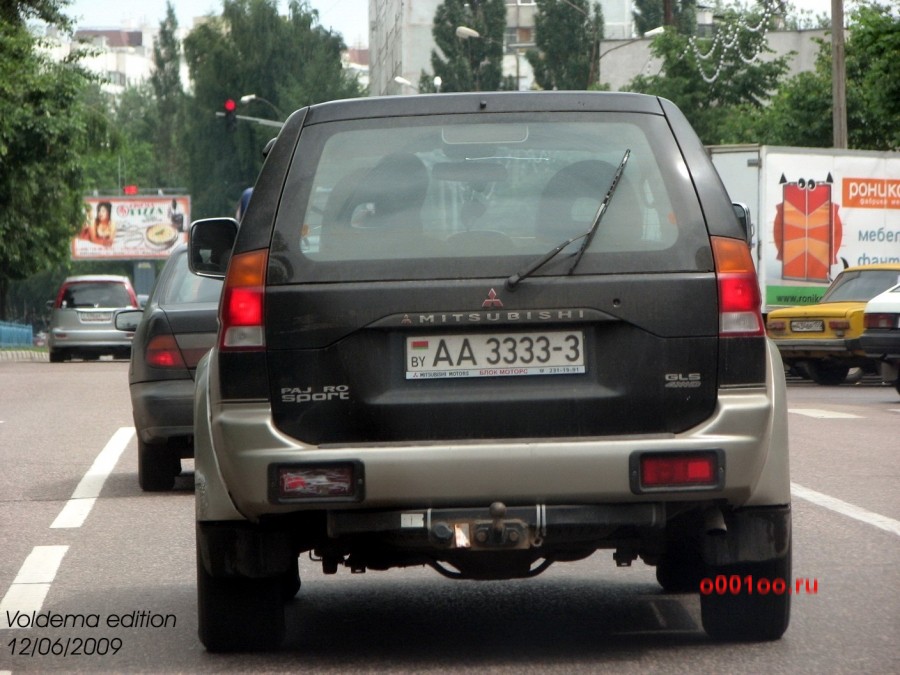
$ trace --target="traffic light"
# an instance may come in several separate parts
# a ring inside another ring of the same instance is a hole
[[[233,99],[230,98],[225,100],[223,107],[225,116],[226,128],[229,131],[233,131],[237,128],[236,103]]]

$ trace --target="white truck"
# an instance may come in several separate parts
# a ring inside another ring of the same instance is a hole
[[[848,265],[900,262],[900,152],[884,152],[754,145],[722,145],[707,148],[732,200],[749,206],[752,218],[752,241],[763,300],[763,314],[777,307],[816,304],[836,274]]]

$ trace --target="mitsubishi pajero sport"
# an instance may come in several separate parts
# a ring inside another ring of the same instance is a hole
[[[698,592],[701,579],[725,576],[788,578],[791,570],[791,510],[783,365],[763,329],[759,288],[745,232],[699,139],[673,103],[655,97],[621,93],[539,92],[454,94],[337,101],[300,109],[289,118],[271,147],[239,229],[234,219],[198,220],[191,229],[192,264],[197,273],[225,277],[217,345],[196,370],[195,461],[200,639],[210,651],[275,647],[285,635],[284,602],[298,591],[298,556],[309,551],[328,575],[424,564],[453,579],[510,579],[534,576],[554,563],[583,559],[604,548],[620,567],[638,560],[655,566],[663,590]],[[716,640],[777,640],[789,625],[789,594],[707,594],[700,596],[703,628]]]

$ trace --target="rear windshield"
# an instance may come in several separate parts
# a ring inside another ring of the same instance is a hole
[[[537,274],[567,274],[626,155],[622,175],[585,253],[574,273],[661,272],[707,269],[709,256],[697,254],[709,248],[706,232],[688,171],[662,116],[618,113],[564,114],[451,115],[322,123],[303,130],[277,219],[270,282],[307,280],[342,280],[444,278],[509,275],[564,242],[576,239]]]
[[[862,270],[842,273],[822,298],[821,302],[867,301],[885,291],[900,281],[900,270]]]
[[[60,303],[60,308],[70,309],[75,308],[119,308],[132,306],[131,298],[124,284],[117,282],[110,282],[99,281],[95,282],[78,282],[67,285],[63,292]]]
[[[204,303],[217,303],[223,286],[223,280],[209,277],[202,277],[191,273],[188,266],[187,253],[180,252],[173,254],[178,257],[172,261],[174,265],[171,276],[162,293],[159,303],[164,306],[181,304]]]

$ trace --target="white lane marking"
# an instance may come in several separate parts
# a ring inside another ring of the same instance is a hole
[[[51,584],[69,547],[65,546],[36,546],[27,557],[10,587],[0,603],[0,628],[18,628],[17,624],[10,624],[9,619],[19,612],[25,614],[40,611]]]
[[[827,419],[831,418],[838,419],[843,419],[860,418],[860,415],[817,409],[801,409],[789,408],[788,412],[819,419]]]
[[[820,506],[894,534],[900,536],[900,521],[870,511],[792,482],[791,491],[793,495]]]
[[[117,430],[95,460],[93,464],[76,487],[72,495],[50,527],[55,528],[76,528],[82,526],[102,489],[104,483],[114,468],[120,456],[136,432],[133,427],[124,427]]]

